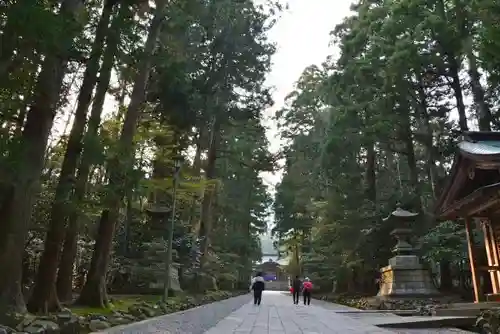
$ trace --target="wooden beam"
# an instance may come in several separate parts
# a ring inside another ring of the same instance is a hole
[[[498,251],[497,235],[496,234],[492,227],[492,220],[488,218],[488,226],[492,251],[493,257],[493,262],[494,266],[499,266],[500,262],[500,257]],[[500,291],[500,271],[494,269],[493,273],[495,276]]]
[[[451,220],[465,217],[478,216],[487,216],[488,218],[490,212],[485,212],[486,210],[491,211],[491,209],[495,210],[497,208],[500,201],[500,192],[499,190],[500,186],[485,188],[487,189],[479,188],[472,193],[448,206],[447,208],[439,213],[439,219],[451,219]]]
[[[451,174],[448,178],[447,184],[443,192],[443,198],[438,201],[440,202],[438,205],[443,208],[450,206],[453,202],[457,200],[455,197],[458,192],[463,185],[467,180],[467,170],[471,162],[464,159],[460,156],[460,153],[455,155],[455,156],[451,172]]]
[[[487,257],[488,266],[492,266],[496,265],[494,262],[494,250],[492,249],[491,236],[489,226],[489,220],[481,220],[481,226],[483,231],[485,248]],[[497,294],[499,290],[498,282],[496,273],[492,271],[489,271],[493,292],[495,294]]]
[[[500,272],[500,266],[479,266],[475,268],[479,271],[496,271]]]
[[[492,207],[493,206],[498,205],[499,201],[499,197],[498,193],[488,199],[484,200],[481,204],[471,209],[466,212],[466,216],[474,216]]]
[[[486,170],[495,170],[499,168],[500,167],[500,163],[497,161],[485,161],[481,162],[477,162],[476,167],[476,168]]]
[[[475,259],[476,259],[475,245],[474,241],[473,232],[471,226],[471,219],[466,217],[465,222],[466,234],[467,238],[468,250],[470,266],[473,286],[474,292],[474,302],[477,303],[480,301],[480,290],[479,281],[477,276],[476,265]]]

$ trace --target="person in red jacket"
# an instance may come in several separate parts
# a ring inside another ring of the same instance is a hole
[[[311,299],[311,295],[313,286],[312,283],[308,277],[306,277],[303,284],[303,299],[304,305],[310,305]]]

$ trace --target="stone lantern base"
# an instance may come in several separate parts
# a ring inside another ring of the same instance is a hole
[[[165,241],[161,238],[157,238],[148,243],[144,243],[145,252],[142,258],[137,260],[135,265],[132,269],[132,275],[138,280],[147,284],[146,291],[154,291],[158,292],[162,291],[164,287],[165,277],[167,271],[165,262],[166,252],[166,248]],[[179,281],[179,264],[174,262],[170,266],[170,287],[172,293],[182,292]]]
[[[164,288],[165,274],[166,270],[164,264],[159,266],[153,272],[154,280],[149,281],[149,289],[160,290]],[[182,292],[179,281],[179,264],[173,263],[170,267],[170,289],[174,292]]]
[[[380,269],[381,274],[380,287],[377,297],[381,298],[402,297],[427,297],[440,295],[432,282],[428,270],[424,269],[416,255],[397,255],[389,260],[389,265]]]

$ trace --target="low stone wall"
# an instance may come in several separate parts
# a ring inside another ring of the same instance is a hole
[[[17,314],[5,315],[0,326],[0,333],[19,333],[82,334],[105,331],[109,328],[143,321],[147,319],[170,314],[173,315],[185,312],[196,307],[216,302],[238,306],[248,302],[251,298],[247,291],[212,291],[204,295],[175,297],[164,302],[160,301],[139,301],[122,310],[112,309],[103,309],[101,314],[98,309],[90,309],[85,314],[79,313],[73,313],[71,309],[66,309],[61,312],[42,316],[27,314]],[[192,331],[179,331],[183,333],[195,333]],[[231,308],[226,314],[232,313]]]

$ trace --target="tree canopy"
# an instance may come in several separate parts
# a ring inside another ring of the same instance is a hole
[[[283,149],[284,175],[276,190],[274,233],[294,256],[294,270],[312,275],[331,286],[331,277],[339,279],[339,290],[360,291],[373,288],[378,269],[386,264],[395,243],[388,233],[393,229],[381,220],[399,205],[420,214],[419,223],[414,227],[423,256],[431,263],[440,263],[442,272],[449,272],[450,265],[463,265],[467,260],[462,228],[454,222],[436,223],[433,218],[433,206],[451,164],[458,135],[470,129],[489,131],[497,129],[498,90],[495,39],[499,26],[490,17],[500,9],[494,1],[368,1],[360,0],[351,6],[352,14],[335,27],[331,34],[333,43],[339,48],[339,55],[328,57],[321,65],[312,65],[305,69],[276,119],[287,144]],[[450,283],[441,276],[443,286]]]
[[[209,282],[246,287],[253,261],[260,259],[259,235],[266,230],[271,198],[258,173],[274,170],[274,158],[269,151],[264,127],[260,121],[263,113],[273,102],[264,81],[276,48],[267,36],[283,8],[275,3],[255,4],[251,1],[203,1],[77,0],[51,1],[4,1],[0,6],[0,214],[2,222],[0,265],[6,272],[0,280],[0,310],[43,312],[60,309],[60,301],[70,302],[74,291],[80,291],[78,304],[102,307],[109,304],[107,290],[116,291],[119,274],[145,255],[145,246],[159,235],[167,235],[169,220],[174,219],[174,260],[180,263],[180,281],[184,288],[201,291],[211,288]],[[174,162],[183,157],[176,194],[177,209],[172,219]]]

